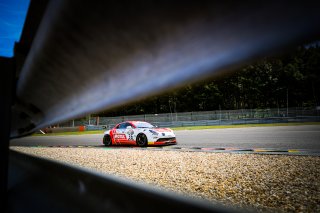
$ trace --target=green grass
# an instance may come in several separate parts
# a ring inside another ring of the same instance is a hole
[[[177,130],[195,130],[210,129],[214,129],[233,128],[238,128],[257,127],[264,127],[283,126],[290,126],[309,125],[320,125],[320,122],[306,122],[302,123],[280,123],[262,124],[245,124],[227,125],[208,126],[198,126],[180,127],[174,127],[170,129]]]
[[[245,124],[231,125],[211,126],[199,126],[179,127],[173,127],[170,129],[177,130],[196,130],[211,129],[215,129],[234,128],[238,128],[257,127],[264,127],[283,126],[289,126],[308,125],[320,125],[320,122],[305,122],[303,123],[282,123],[262,124]],[[73,132],[68,132],[52,133],[44,134],[36,133],[32,135],[34,136],[50,136],[69,135],[77,135],[96,134],[104,134],[102,133],[106,130],[95,130],[91,131]]]
[[[51,133],[46,134],[36,133],[32,134],[32,136],[51,136],[68,135],[78,135],[95,134],[104,134],[102,133],[106,130],[93,130],[91,131],[72,132],[67,132]]]

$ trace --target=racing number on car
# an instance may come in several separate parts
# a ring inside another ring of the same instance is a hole
[[[131,129],[130,129],[126,132],[128,136],[128,140],[132,140],[131,141],[135,139],[133,137],[134,131]]]

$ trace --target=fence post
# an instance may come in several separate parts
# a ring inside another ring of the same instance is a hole
[[[288,108],[289,99],[288,96],[288,87],[287,90],[287,118],[288,116],[288,111],[289,113]]]
[[[219,125],[221,125],[222,112],[221,111],[221,106],[219,104]]]

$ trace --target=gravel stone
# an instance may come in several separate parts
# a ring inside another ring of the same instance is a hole
[[[243,154],[199,152],[164,151],[135,149],[85,148],[49,148],[27,147],[10,147],[14,150],[29,154],[65,162],[97,171],[118,176],[146,184],[165,190],[171,191],[184,195],[220,203],[224,205],[249,209],[261,212],[320,212],[320,157],[310,156]]]

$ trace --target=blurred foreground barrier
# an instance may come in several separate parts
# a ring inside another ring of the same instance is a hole
[[[149,186],[135,183],[114,176],[104,175],[80,168],[45,159],[38,158],[10,150],[9,181],[8,189],[9,193],[9,212],[25,212],[27,208],[27,212],[105,212],[179,212],[235,212],[235,210],[223,207],[218,204],[182,197],[176,194],[159,191]]]

